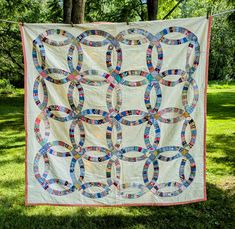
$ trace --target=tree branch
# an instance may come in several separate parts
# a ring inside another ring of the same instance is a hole
[[[21,70],[24,70],[24,67],[15,60],[15,58],[14,58],[9,50],[2,48],[2,51],[10,58],[12,62],[18,66]]]
[[[133,10],[137,13],[141,20],[142,21],[144,21],[145,20],[143,14],[144,13],[140,12],[142,13],[140,13],[137,7],[139,6],[136,7],[134,7]],[[143,7],[141,5],[140,6],[140,7]],[[141,11],[143,10],[142,9],[142,8],[141,9]],[[143,5],[143,4],[142,3],[142,5]]]
[[[185,0],[179,0],[177,4],[163,17],[163,20],[167,18],[169,15],[170,17],[170,15],[179,5],[179,4],[183,2]]]

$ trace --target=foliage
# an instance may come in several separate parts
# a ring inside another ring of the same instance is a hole
[[[20,36],[18,28],[18,25],[1,22],[0,27],[0,77],[3,78],[7,78],[17,86],[22,86],[23,76],[22,50],[20,40]],[[37,4],[32,1],[26,0],[22,1],[16,0],[11,1],[1,0],[0,5],[1,16],[3,19],[17,21],[35,21],[40,17],[34,17],[39,14],[40,5]]]
[[[24,208],[24,159],[25,135],[23,121],[24,117],[23,104],[23,90],[19,93],[10,98],[5,96],[0,97],[0,168],[0,228],[114,228],[193,228],[227,228],[225,229],[234,228],[234,215],[235,185],[234,181],[235,167],[235,143],[234,139],[235,121],[235,84],[231,83],[224,85],[217,82],[211,82],[208,90],[207,139],[207,190],[208,200],[205,202],[178,206],[166,207],[125,207],[103,208],[55,207],[44,206],[30,207]],[[221,88],[217,88],[218,84]]]
[[[86,5],[86,20],[90,22],[95,21],[100,21],[119,22],[144,21],[148,19],[147,10],[147,5],[144,3],[147,1],[135,0],[103,0],[99,1],[91,0],[87,0]],[[159,6],[157,19],[162,19],[172,8],[177,2],[177,0],[169,0],[167,1],[163,0],[159,0]],[[180,9],[176,9],[169,18],[173,18],[180,14]]]
[[[224,80],[228,80],[235,79],[235,67],[234,63],[235,49],[235,41],[234,37],[235,27],[235,19],[234,21],[235,11],[233,14],[229,14],[226,18],[225,16],[215,18],[213,23],[211,40],[210,57],[210,62],[209,71],[210,79]],[[226,10],[225,6],[225,1],[224,4],[214,6],[214,11],[218,12],[222,10]]]
[[[235,79],[235,67],[234,63],[235,49],[234,50],[235,44],[234,33],[235,31],[229,24],[224,17],[220,17],[222,18],[216,18],[213,25],[212,30],[210,54],[209,71],[210,79],[223,80],[228,80]]]
[[[47,13],[49,13],[47,17],[47,20],[54,23],[62,22],[63,14],[62,8],[59,1],[52,0],[48,0],[47,4],[48,6],[49,12]]]
[[[23,87],[23,59],[21,41],[18,24],[12,24],[4,22],[0,22],[0,78],[5,78],[9,79],[11,83],[18,87]],[[51,3],[54,1],[38,0],[13,0],[9,1],[5,0],[0,0],[0,6],[1,18],[6,20],[17,21],[32,23],[39,22],[37,23],[44,22],[54,20],[59,21],[60,19],[57,13],[52,15],[54,5]]]
[[[211,34],[210,54],[209,69],[209,80],[228,80],[235,79],[235,67],[233,63],[234,59],[235,51],[235,42],[234,35],[235,29],[234,24],[234,17],[235,13],[230,14],[226,14],[219,17],[213,17],[213,24]],[[187,0],[182,4],[181,9],[181,17],[201,16],[206,15],[208,10],[211,10],[213,14],[214,14],[230,9],[234,8],[234,0],[226,1],[228,0],[207,0],[201,1]]]
[[[235,65],[233,64],[234,54],[234,47],[235,13],[233,13],[214,18],[211,40],[211,46],[209,72],[209,80],[228,80],[235,79]],[[0,0],[0,10],[2,19],[27,22],[62,22],[62,0]],[[119,22],[147,20],[147,7],[143,0],[86,0],[85,18],[87,22],[98,21],[102,21]],[[22,50],[18,25],[0,22],[0,78],[6,78],[17,87],[23,87],[23,63]],[[234,0],[184,0],[173,12],[167,19],[201,16],[205,16],[209,8],[214,13],[234,8]],[[177,4],[178,0],[159,0],[158,19],[161,19]]]
[[[7,95],[12,94],[15,92],[15,87],[12,85],[11,85],[9,80],[7,79],[0,79],[0,95],[5,95],[3,94]]]
[[[142,4],[141,1],[137,0],[119,0],[121,1],[113,0],[100,0],[102,1],[87,0],[86,5],[86,9],[85,16],[86,20],[91,22],[94,21],[99,21],[120,22],[133,21],[142,20],[146,20],[147,18],[147,10],[146,5]]]

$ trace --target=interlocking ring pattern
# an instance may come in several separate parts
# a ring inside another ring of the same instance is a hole
[[[115,37],[107,32],[99,30],[88,30],[75,37],[69,32],[58,29],[50,29],[41,34],[33,41],[32,58],[39,75],[34,81],[33,92],[34,101],[40,112],[35,121],[34,133],[41,148],[35,157],[33,167],[35,176],[41,187],[53,195],[62,196],[78,191],[88,198],[103,198],[112,192],[111,186],[117,189],[121,198],[134,199],[139,198],[149,192],[161,198],[180,195],[194,180],[196,173],[196,164],[190,152],[195,143],[197,132],[195,123],[191,115],[195,108],[199,97],[197,84],[193,76],[199,64],[200,48],[197,37],[187,29],[180,27],[168,27],[155,35],[142,29],[130,29],[121,32]],[[146,65],[148,72],[134,69],[122,72],[122,54],[121,43],[128,45],[136,45],[149,44],[146,53]],[[188,43],[187,57],[185,63],[185,69],[175,69],[161,70],[164,59],[162,44],[175,46]],[[83,45],[93,47],[107,46],[106,59],[107,72],[101,72],[94,69],[82,71],[83,61]],[[120,85],[124,85],[128,87],[136,87],[147,85],[144,97],[144,101],[147,111],[137,110],[129,110],[121,111],[122,101],[122,93]],[[83,105],[86,98],[82,84],[98,86],[108,84],[106,99],[107,111],[96,109],[83,109]],[[47,67],[45,43],[52,46],[62,46],[69,45],[67,56],[68,71],[60,69]],[[107,124],[106,135],[107,148],[99,146],[92,146],[84,147],[85,138],[84,123],[95,125]],[[181,135],[181,145],[160,147],[159,143],[161,137],[160,122],[169,125],[176,123],[183,120]],[[133,146],[127,147],[122,147],[122,126],[134,126],[146,123],[145,131],[143,136],[146,147]],[[183,109],[175,107],[161,109],[162,94],[160,84],[169,87],[173,87],[182,83],[182,105]],[[120,161],[125,161],[133,163],[140,161],[144,161],[142,172],[143,182],[122,183],[120,176],[122,168]],[[70,181],[50,177],[50,157],[71,157],[70,168]],[[48,95],[47,82],[59,85],[68,84],[67,100],[70,107],[65,107],[57,105],[48,105]],[[159,161],[166,163],[180,158],[179,173],[179,180],[174,180],[163,183],[158,183],[159,173]],[[49,141],[50,131],[50,118],[60,122],[70,122],[69,134],[71,145],[61,141]],[[107,162],[106,171],[106,182],[86,182],[86,169],[84,161],[89,161],[95,163]],[[183,38],[177,39],[168,39],[166,35],[171,33],[180,33]],[[126,39],[125,35],[138,34],[144,38],[137,40]],[[86,75],[100,76],[104,81],[87,80]],[[150,97],[151,90],[155,91],[156,100],[155,104],[151,106]],[[140,81],[128,81],[127,76],[137,76],[143,77]],[[153,49],[157,50],[157,62],[155,67],[152,60]],[[52,35],[62,36],[65,40],[56,41],[48,38]],[[187,126],[190,128],[191,138],[187,143],[185,135]],[[101,37],[103,41],[93,41],[87,38],[93,35]],[[188,90],[193,90],[194,95],[191,103],[189,103]],[[40,172],[39,165],[41,158],[44,163],[44,171]],[[115,107],[112,102],[114,89],[117,95]],[[169,75],[179,77],[174,81],[165,79]],[[78,104],[75,104],[74,97],[75,90],[78,94]],[[154,139],[151,144],[150,137],[151,128],[153,128]],[[102,191],[92,192],[88,190],[94,186]],[[116,51],[116,63],[112,62],[112,53]],[[139,116],[138,120],[127,120],[132,115]],[[113,128],[116,128],[116,142],[113,142]],[[75,133],[76,128],[78,128],[80,137],[76,140]],[[56,151],[55,146],[65,148],[63,152]],[[39,87],[42,87],[43,96],[39,97]],[[129,151],[139,156],[132,157],[128,156]],[[150,178],[149,169],[152,164],[153,172]],[[173,156],[166,156],[166,152],[174,152]],[[99,152],[100,156],[93,156],[94,151]],[[172,118],[166,118],[171,113],[176,115]],[[192,55],[194,59],[190,65],[189,60]],[[130,193],[129,188],[137,190],[138,191]],[[53,74],[63,77],[54,79]],[[174,191],[164,191],[165,187],[169,188]],[[40,130],[43,123],[44,133]],[[76,54],[76,65],[73,60]],[[60,186],[59,191],[54,187]],[[111,173],[115,169],[115,176]],[[186,174],[185,169],[190,169]],[[97,119],[92,119],[96,115]]]

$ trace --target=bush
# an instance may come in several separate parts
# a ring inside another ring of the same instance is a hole
[[[7,79],[0,79],[0,95],[5,95],[14,94],[15,92],[15,88],[11,83],[10,85],[10,81]]]

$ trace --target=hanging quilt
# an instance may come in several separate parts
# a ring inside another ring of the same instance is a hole
[[[205,183],[205,129],[208,58],[211,18],[200,17],[196,18],[130,23],[96,23],[76,25],[56,24],[26,24],[20,26],[24,52],[25,74],[25,116],[26,138],[26,205],[73,205],[77,206],[172,205],[206,200]]]

